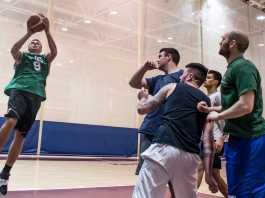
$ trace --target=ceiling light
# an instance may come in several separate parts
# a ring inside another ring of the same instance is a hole
[[[89,24],[91,23],[91,20],[84,20],[84,23]]]
[[[74,60],[69,60],[69,63],[74,63]]]
[[[160,40],[157,40],[158,43],[162,43],[164,41]]]
[[[169,37],[166,39],[170,40],[173,40],[173,37]]]
[[[119,13],[116,11],[112,11],[108,14],[113,15],[117,15]]]
[[[261,47],[265,46],[265,44],[263,43],[259,43],[258,46]]]
[[[67,27],[62,27],[61,30],[65,32],[69,30],[68,29]]]
[[[265,20],[265,16],[261,15],[259,16],[257,16],[256,19],[260,21]]]
[[[221,29],[225,29],[227,27],[225,25],[221,25],[219,26]]]

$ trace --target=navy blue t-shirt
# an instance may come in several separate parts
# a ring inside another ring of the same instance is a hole
[[[183,70],[177,70],[179,71],[170,74],[164,75],[159,75],[155,77],[151,78],[147,78],[147,82],[149,89],[149,94],[151,95],[155,95],[161,88],[170,83],[177,83],[181,80],[179,79],[183,72]],[[162,117],[164,105],[162,104],[161,106],[154,111],[146,115],[142,124],[139,130],[140,134],[141,133],[152,135],[156,135],[155,134],[158,128],[162,122]]]
[[[209,97],[204,94],[201,90],[184,83],[177,84],[175,89],[169,97],[165,101],[164,109],[164,113],[162,117],[162,123],[157,132],[154,142],[164,144],[170,145],[191,153],[195,153],[199,154],[199,144],[201,140],[201,136],[207,116],[207,114],[199,112],[197,109],[198,102],[202,101],[206,101],[210,107],[210,101]]]

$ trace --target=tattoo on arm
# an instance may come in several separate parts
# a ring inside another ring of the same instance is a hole
[[[211,172],[212,168],[213,159],[214,151],[213,145],[214,143],[213,135],[212,131],[213,127],[213,122],[207,122],[205,126],[204,132],[203,135],[203,158],[205,170],[207,172]]]
[[[138,103],[137,109],[139,114],[145,114],[153,111],[166,99],[168,91],[170,90],[170,88],[169,86],[165,86],[154,96],[148,95],[148,97],[146,98],[142,98]]]
[[[206,132],[205,134],[204,132],[203,145],[203,151],[204,155],[209,155],[213,153],[213,136],[212,132]]]

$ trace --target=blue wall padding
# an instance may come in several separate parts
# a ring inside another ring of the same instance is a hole
[[[102,126],[79,124],[56,122],[44,121],[43,128],[43,132],[41,150],[41,154],[70,155],[85,155],[108,156],[131,156],[136,155],[137,145],[137,130],[132,128],[111,127],[107,126]],[[37,150],[39,126],[39,121],[35,121],[35,122],[28,134],[26,138],[22,153],[23,154],[36,154]],[[14,132],[12,132],[5,145],[1,153],[7,153],[14,136]],[[0,127],[4,122],[5,118],[0,117]]]
[[[112,156],[131,156],[136,154],[137,146],[137,129],[116,127],[77,124],[58,122],[44,121],[42,141],[41,152],[43,154],[52,154],[75,155],[89,155]]]
[[[37,150],[38,138],[39,125],[39,121],[35,121],[31,129],[27,135],[25,141],[24,146],[22,152],[22,154],[36,154]],[[2,153],[7,153],[14,136],[14,131],[12,131],[11,134],[8,139],[6,143],[3,148]],[[0,120],[0,125],[1,127],[5,120],[5,118],[1,117]]]

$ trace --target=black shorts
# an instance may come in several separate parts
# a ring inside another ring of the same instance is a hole
[[[15,89],[12,89],[10,92],[8,104],[8,109],[6,115],[5,113],[5,117],[10,118],[15,118],[17,119],[17,123],[15,127],[15,129],[19,130],[22,134],[23,137],[25,137],[33,124],[35,120],[36,116],[41,104],[41,102],[43,99],[42,97],[23,91]]]
[[[221,158],[223,155],[224,151],[224,147],[223,147],[221,152],[219,153],[215,153],[213,161],[213,168],[216,169],[220,169],[222,168],[221,163]],[[203,143],[201,142],[199,146],[200,146],[200,151],[199,155],[202,161],[203,159]]]
[[[223,147],[221,152],[219,153],[215,153],[213,163],[213,168],[216,169],[221,169],[222,165],[221,167],[221,158],[223,155],[224,151],[224,147]]]

